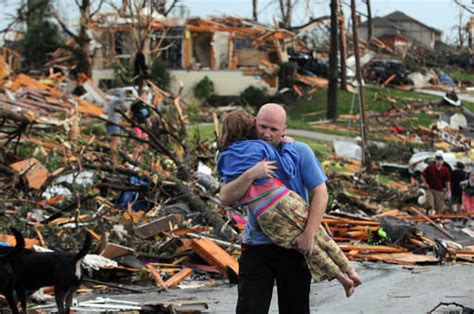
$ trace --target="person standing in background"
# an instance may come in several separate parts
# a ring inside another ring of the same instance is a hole
[[[463,180],[464,182],[467,178],[467,174],[465,171],[465,165],[461,162],[457,162],[455,168],[451,174],[451,203],[452,211],[456,213],[460,210],[462,203],[462,188],[460,184]]]

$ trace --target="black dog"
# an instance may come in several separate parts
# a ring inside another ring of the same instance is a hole
[[[82,271],[81,264],[82,260],[89,250],[91,245],[91,236],[87,232],[85,241],[81,250],[76,254],[53,252],[32,252],[28,254],[17,254],[11,258],[11,266],[13,269],[15,277],[15,290],[19,299],[24,313],[26,313],[26,291],[35,291],[44,286],[54,286],[55,298],[59,313],[68,313],[72,304],[73,295],[80,285],[82,280]],[[14,233],[17,239],[17,243],[24,242],[23,236],[18,231],[18,235]]]
[[[11,309],[12,313],[18,313],[18,309],[15,300],[14,295],[15,285],[16,281],[14,272],[11,263],[12,259],[21,254],[23,254],[24,247],[25,245],[24,240],[19,231],[11,227],[10,229],[14,234],[17,241],[15,247],[7,253],[1,256],[0,257],[0,293],[4,295]]]

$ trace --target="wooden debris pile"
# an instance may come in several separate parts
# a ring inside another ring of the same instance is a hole
[[[351,259],[388,262],[397,264],[438,263],[452,262],[458,260],[474,262],[473,213],[453,213],[427,216],[424,209],[419,207],[417,202],[420,195],[417,188],[411,184],[409,180],[393,173],[390,178],[380,179],[380,174],[366,175],[362,173],[360,164],[356,161],[338,160],[340,164],[348,170],[331,173],[328,182],[330,193],[333,198],[332,207],[327,209],[327,214],[323,219],[323,225]],[[449,248],[450,254],[438,254],[440,245]]]

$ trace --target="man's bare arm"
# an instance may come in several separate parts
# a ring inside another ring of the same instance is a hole
[[[257,179],[266,177],[270,177],[276,169],[275,161],[269,161],[263,160],[247,170],[234,180],[227,183],[222,186],[220,190],[220,199],[222,204],[226,206],[232,205],[237,202],[243,197],[253,181]]]
[[[316,231],[319,227],[321,223],[327,206],[328,198],[328,194],[326,184],[322,183],[314,188],[312,191],[313,195],[311,202],[308,216],[308,220],[306,224],[305,229],[301,235],[297,237],[295,241],[298,249],[305,253],[311,255],[313,250],[314,235]]]

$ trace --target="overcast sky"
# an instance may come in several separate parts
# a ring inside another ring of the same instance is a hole
[[[460,9],[454,0],[371,0],[372,16],[383,16],[397,10],[401,11],[427,25],[443,31],[443,39],[450,41],[456,38],[455,26],[459,25],[460,11],[463,11],[463,24],[467,21],[470,15],[468,11]],[[252,17],[252,0],[181,0],[180,3],[188,7],[191,15],[204,17],[214,15],[233,15],[241,17]],[[299,5],[294,15],[293,25],[305,24],[310,16],[316,17],[329,15],[329,0],[309,0],[312,6],[308,7],[303,5],[308,0],[299,0]],[[259,20],[263,22],[273,24],[278,15],[277,0],[258,0],[259,10]],[[8,21],[8,14],[13,14],[22,0],[0,0],[0,26],[5,26]],[[70,8],[77,8],[73,0],[54,0],[55,4],[59,7],[61,14],[69,16],[69,20],[74,20],[74,16],[78,16]],[[457,0],[467,6],[474,12],[474,0]],[[356,0],[358,11],[366,13],[366,7],[361,0]],[[342,0],[346,9],[346,19],[349,15],[349,6],[350,0]],[[118,2],[120,0],[112,0]]]

